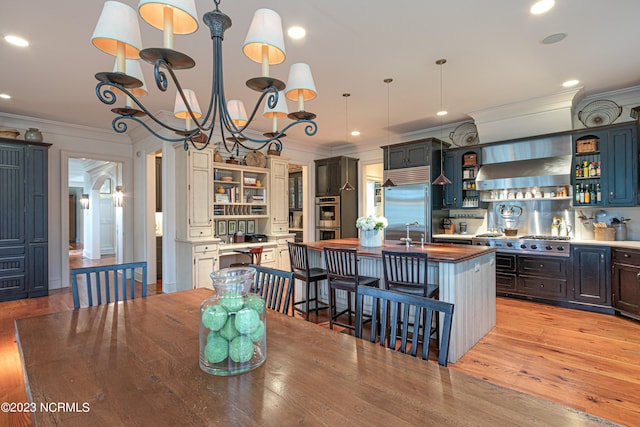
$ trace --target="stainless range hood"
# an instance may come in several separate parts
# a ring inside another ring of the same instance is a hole
[[[570,135],[561,135],[488,146],[482,149],[482,165],[479,170],[476,179],[476,186],[480,191],[517,188],[563,186],[570,184],[572,169],[571,140]]]
[[[476,185],[479,190],[490,190],[516,188],[555,186],[570,185],[570,177],[572,161],[572,155],[533,159],[516,161],[484,165],[480,168],[476,180]]]

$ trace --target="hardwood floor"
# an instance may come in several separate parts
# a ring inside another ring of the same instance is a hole
[[[497,326],[459,361],[448,367],[502,386],[537,396],[629,426],[640,425],[640,361],[640,323],[614,316],[560,308],[530,302],[504,298],[497,298]],[[0,303],[0,367],[0,402],[23,402],[27,399],[23,379],[22,369],[14,334],[14,319],[72,309],[72,298],[69,290],[53,291],[49,297]],[[0,412],[0,426],[30,425],[31,421],[28,415],[9,416]],[[311,320],[326,325],[323,313],[317,320],[312,313]]]

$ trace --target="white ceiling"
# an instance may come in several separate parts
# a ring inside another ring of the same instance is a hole
[[[450,112],[444,123],[465,121],[468,112],[562,92],[561,83],[568,79],[580,79],[584,96],[640,84],[640,0],[556,0],[556,6],[544,16],[531,16],[528,10],[533,1],[499,0],[400,0],[392,3],[373,0],[265,0],[221,1],[220,9],[231,17],[234,25],[225,33],[224,52],[225,89],[227,98],[242,98],[248,110],[257,97],[243,82],[259,74],[259,65],[246,59],[240,50],[255,8],[272,8],[282,16],[283,26],[303,25],[308,33],[303,41],[286,40],[287,62],[272,68],[272,75],[286,81],[290,64],[297,62],[310,63],[319,96],[306,104],[307,110],[316,113],[319,130],[312,143],[327,145],[358,144],[378,145],[387,138],[387,87],[383,79],[390,77],[390,128],[393,133],[415,132],[441,123],[435,114],[440,108],[440,71],[435,61],[441,57],[449,60],[443,69],[443,107]],[[21,35],[31,41],[31,47],[22,50],[0,40],[0,92],[10,93],[14,99],[0,102],[2,112],[109,129],[113,115],[96,97],[94,73],[113,69],[113,58],[94,48],[89,40],[102,9],[103,1],[68,0],[61,2],[34,0],[4,2],[0,19],[0,33]],[[179,72],[182,86],[197,90],[201,106],[207,105],[211,70],[211,46],[208,28],[202,24],[196,34],[176,37],[175,48],[195,58],[197,68]],[[175,94],[174,86],[161,95],[152,80],[152,65],[142,64],[150,95],[144,99],[151,111],[172,110]],[[160,46],[162,38],[161,32],[141,21],[144,47]],[[361,130],[361,137],[346,137],[344,92],[349,92],[349,128]],[[558,44],[542,45],[544,37],[563,31],[569,36]],[[199,15],[213,8],[213,1],[196,0]],[[301,128],[287,132],[292,138],[306,140]],[[261,131],[269,131],[269,122],[263,119],[257,125]],[[135,8],[138,0],[121,0]]]

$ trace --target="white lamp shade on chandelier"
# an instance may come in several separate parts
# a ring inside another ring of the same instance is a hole
[[[154,0],[141,0],[138,5],[138,12],[143,20],[155,28],[162,30],[167,30],[167,25],[171,26],[171,32],[174,34],[190,34],[196,31],[199,26],[196,8],[194,0],[166,0],[162,1]]]
[[[141,36],[136,13],[134,9],[127,5],[114,1],[105,1],[103,9],[91,39],[92,44],[105,53],[116,56],[117,60],[117,72],[124,72],[124,59],[138,59],[140,50],[142,46]]]
[[[238,127],[244,126],[247,122],[248,118],[243,102],[239,100],[230,100],[227,104],[227,108],[231,119],[234,124]]]
[[[201,117],[202,113],[196,95],[194,91],[189,89],[183,89],[184,94],[189,106],[190,106],[194,116],[197,118]],[[179,92],[176,95],[174,110],[174,116],[181,119],[187,119],[190,115],[188,110]]]
[[[80,208],[84,210],[90,209],[89,208],[89,194],[84,193],[81,195],[80,202]]]
[[[281,19],[280,15],[274,11],[269,9],[258,9],[254,14],[253,19],[249,28],[243,47],[243,52],[249,59],[262,64],[262,77],[269,77],[268,66],[282,63],[286,59],[286,54]]]
[[[295,63],[290,68],[286,92],[286,97],[291,100],[298,102],[298,111],[304,111],[304,101],[310,100],[316,98],[317,92],[309,64],[303,63]]]
[[[265,102],[265,105],[263,115],[264,117],[272,119],[272,131],[273,133],[277,132],[278,128],[277,123],[278,118],[282,118],[287,117],[288,113],[288,109],[285,96],[282,94],[280,94],[277,101],[275,108],[271,109],[268,105],[268,102]]]
[[[187,130],[192,129],[193,120],[179,92],[177,92],[175,101],[174,110],[174,116],[181,119],[185,119],[185,126]],[[191,108],[194,118],[200,118],[202,115],[201,109],[198,102],[194,91],[189,89],[182,89],[188,104]]]

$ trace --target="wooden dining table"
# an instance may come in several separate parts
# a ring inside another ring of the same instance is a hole
[[[262,426],[316,425],[337,426],[375,425],[546,426],[567,426],[614,425],[606,420],[536,397],[510,390],[438,365],[435,361],[424,361],[312,323],[275,312],[267,313],[267,360],[261,367],[241,375],[224,377],[204,373],[199,366],[199,305],[212,291],[202,288],[16,320],[16,335],[23,362],[28,395],[34,410],[31,414],[37,426],[61,425],[68,426],[145,426],[152,425],[209,426],[213,425]]]

